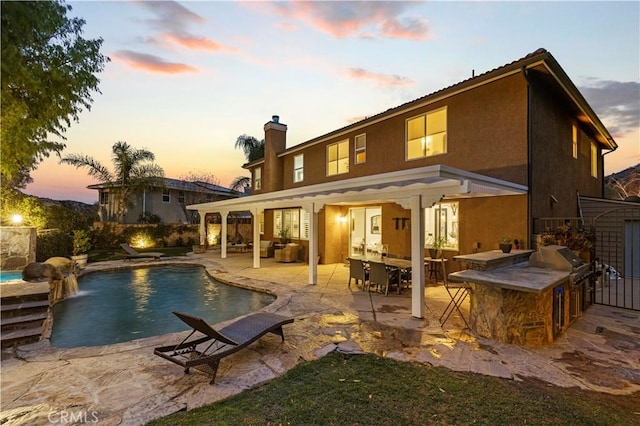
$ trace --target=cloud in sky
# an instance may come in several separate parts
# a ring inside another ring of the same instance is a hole
[[[157,34],[146,37],[141,40],[146,44],[152,44],[164,47],[175,45],[192,50],[203,50],[215,52],[235,53],[237,49],[219,43],[209,38],[198,36],[189,31],[189,26],[202,24],[207,20],[175,1],[136,1],[135,3],[150,12],[152,17],[145,20]],[[127,64],[135,68],[148,71],[174,74],[186,72],[197,72],[196,68],[187,64],[175,62],[171,62],[157,56],[128,50],[121,50],[116,53],[116,57],[121,59]]]
[[[175,74],[189,72],[199,72],[196,68],[183,63],[169,62],[157,56],[128,50],[121,50],[112,55],[114,59],[122,61],[132,67],[135,68],[158,73]]]
[[[347,71],[347,75],[351,78],[369,80],[376,82],[380,87],[396,87],[413,85],[415,82],[411,79],[393,74],[384,74],[372,72],[361,68],[349,68]]]
[[[593,79],[586,85],[579,88],[591,106],[606,124],[610,132],[616,137],[620,136],[640,128],[640,82],[625,82]]]
[[[319,31],[331,34],[335,38],[357,37],[362,38],[374,38],[376,33],[384,37],[417,40],[426,40],[431,36],[427,19],[416,17],[401,17],[405,10],[416,4],[411,2],[350,2],[279,2],[270,4],[280,15],[306,22]]]

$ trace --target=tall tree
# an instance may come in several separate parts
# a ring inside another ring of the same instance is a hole
[[[164,186],[164,173],[162,168],[153,162],[155,158],[153,153],[145,149],[135,149],[125,142],[119,141],[113,145],[111,158],[114,168],[113,172],[91,157],[79,154],[73,154],[61,159],[61,163],[69,164],[79,168],[88,168],[88,174],[101,182],[110,184],[110,192],[116,195],[118,211],[118,222],[123,223],[126,209],[130,204],[131,196],[151,187]]]
[[[235,191],[244,192],[247,187],[251,187],[251,178],[249,177],[243,176],[239,176],[234,179],[234,180],[231,185],[231,189]]]
[[[52,152],[59,154],[65,147],[64,142],[49,140],[53,137],[65,141],[64,133],[72,121],[78,121],[79,114],[84,109],[90,110],[92,100],[91,93],[98,90],[99,79],[95,75],[103,70],[109,58],[99,52],[103,39],[88,40],[81,37],[84,20],[79,18],[70,18],[66,15],[72,8],[60,0],[48,1],[3,1],[1,8],[1,116],[0,120],[2,161],[0,170],[3,186],[22,187],[31,180],[29,172],[35,169],[40,162]]]
[[[259,159],[264,157],[264,148],[265,140],[259,140],[254,137],[243,134],[236,139],[235,148],[239,148],[242,149],[248,162],[252,162]]]

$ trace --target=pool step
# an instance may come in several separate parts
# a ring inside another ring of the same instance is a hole
[[[43,331],[43,325],[48,315],[49,306],[48,295],[48,291],[36,292],[28,291],[22,294],[11,294],[2,297],[0,301],[1,320],[0,332],[1,330],[0,341],[2,351],[9,348],[39,341]]]

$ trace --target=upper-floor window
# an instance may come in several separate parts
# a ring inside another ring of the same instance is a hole
[[[108,196],[108,192],[106,191],[100,191],[100,205],[107,205],[109,197]]]
[[[355,137],[355,164],[363,163],[366,162],[366,134],[362,134]]]
[[[275,238],[279,238],[283,229],[288,229],[288,235],[293,239],[308,240],[310,231],[310,214],[306,211],[302,209],[284,209],[282,210],[274,210],[274,225],[273,229]]]
[[[447,123],[447,108],[442,108],[408,120],[406,132],[407,138],[407,159],[416,159],[446,153],[447,151],[446,139]]]
[[[170,190],[165,188],[164,190],[163,188],[162,198],[162,202],[168,203],[169,201],[170,203]]]
[[[183,191],[179,191],[178,196],[178,202],[181,204],[185,204],[185,192]]]
[[[591,145],[591,176],[595,178],[599,177],[598,176],[598,153],[596,144],[592,142]]]
[[[345,173],[349,172],[349,140],[348,139],[327,146],[327,174],[328,176]]]
[[[578,129],[575,123],[573,124],[572,125],[572,154],[574,159],[578,159]]]
[[[293,176],[293,181],[297,183],[298,182],[302,182],[304,178],[304,154],[294,155]]]
[[[459,202],[442,202],[434,205],[433,207],[425,208],[425,241],[426,247],[432,247],[436,243],[441,243],[437,245],[445,249],[458,250],[459,244],[458,228],[459,218]]]
[[[253,174],[253,181],[254,189],[256,190],[260,190],[262,186],[262,175],[261,177],[262,167],[258,167],[254,169]]]

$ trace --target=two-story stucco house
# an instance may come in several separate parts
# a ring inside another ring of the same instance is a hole
[[[169,224],[184,223],[198,223],[198,218],[195,212],[187,210],[186,206],[190,204],[237,198],[243,194],[221,186],[205,182],[192,182],[168,178],[164,178],[164,186],[154,187],[135,195],[131,198],[130,203],[126,208],[124,223],[128,224],[139,223],[152,215],[157,216],[161,222]],[[99,191],[99,208],[98,212],[101,222],[117,221],[118,207],[118,197],[112,192],[118,190],[118,185],[111,183],[101,183],[88,186],[89,189],[95,189]]]
[[[545,217],[576,217],[578,209],[578,196],[603,197],[603,153],[617,149],[615,141],[576,87],[550,53],[541,48],[523,58],[292,147],[286,148],[286,127],[277,116],[265,124],[265,158],[243,165],[251,172],[253,184],[251,197],[187,206],[199,211],[201,219],[208,213],[218,212],[224,217],[231,211],[248,210],[254,217],[253,240],[276,240],[281,229],[288,227],[292,235],[304,248],[304,258],[309,264],[309,284],[317,281],[317,260],[322,263],[344,262],[346,257],[383,245],[390,253],[410,257],[412,262],[412,316],[424,316],[424,258],[426,250],[433,240],[444,240],[446,256],[497,249],[502,235],[518,240],[522,248],[531,247],[534,220]],[[254,244],[253,263],[256,268],[260,266],[258,245]]]

